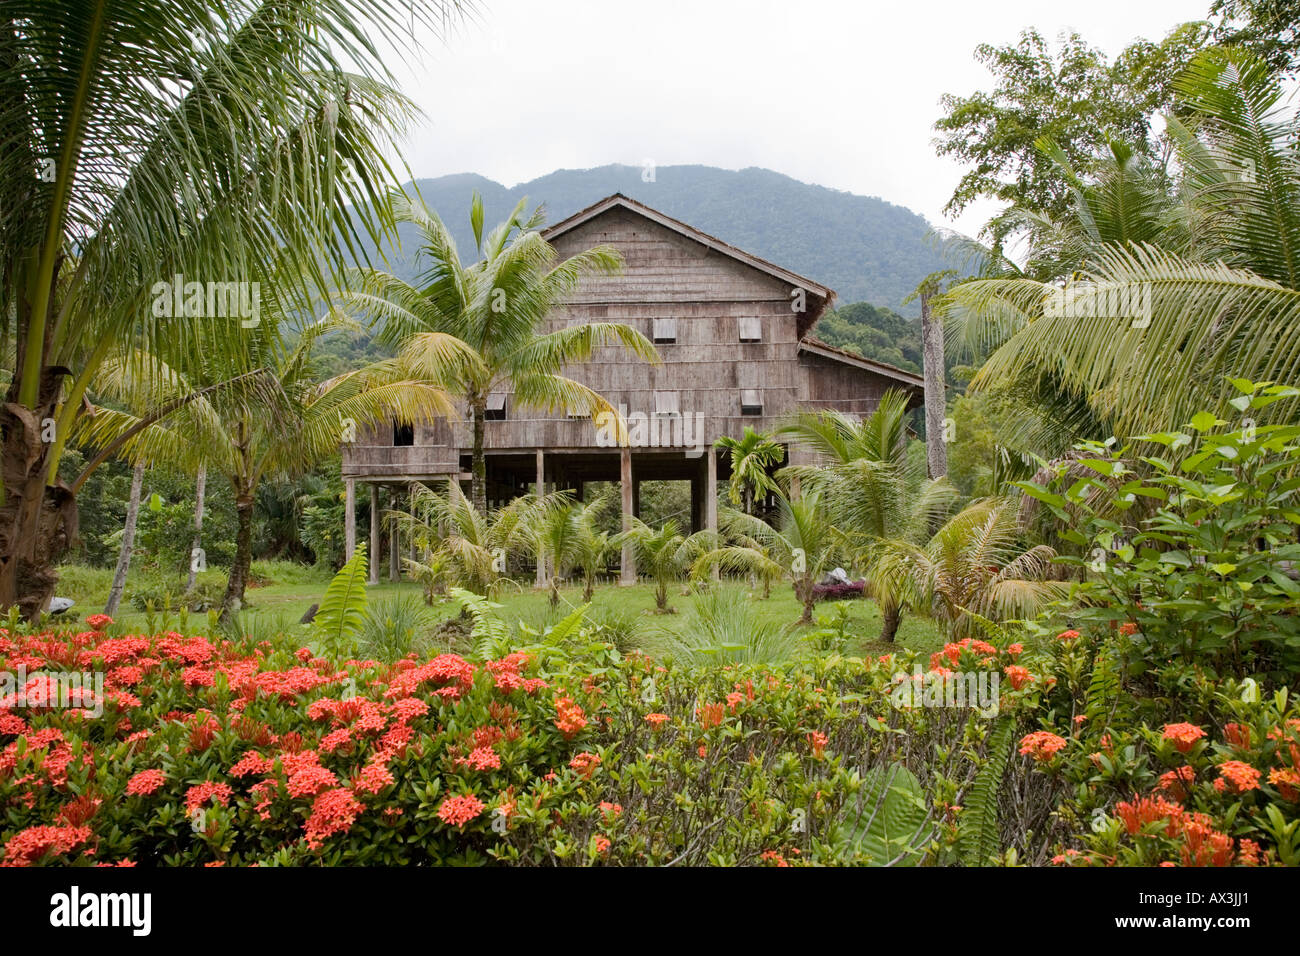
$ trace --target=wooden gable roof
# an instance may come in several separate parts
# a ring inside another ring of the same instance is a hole
[[[797,326],[800,339],[806,336],[824,312],[836,300],[834,291],[823,285],[738,248],[620,193],[616,193],[595,203],[542,231],[542,237],[548,241],[583,224],[615,208],[626,209],[676,233],[781,281],[792,287],[805,290],[808,299],[806,311],[800,314]]]

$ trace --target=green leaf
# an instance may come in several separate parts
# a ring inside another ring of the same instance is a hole
[[[326,590],[313,623],[314,632],[326,647],[336,654],[350,653],[356,636],[364,625],[367,605],[366,580],[368,569],[366,547],[363,543],[357,545],[354,555],[332,579]]]

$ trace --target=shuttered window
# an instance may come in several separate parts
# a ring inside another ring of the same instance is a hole
[[[762,403],[759,390],[755,389],[741,389],[741,414],[747,416],[755,416],[762,415]]]
[[[741,343],[757,343],[762,341],[762,325],[760,317],[756,316],[739,317],[739,339]]]
[[[655,412],[660,415],[671,414],[676,414],[680,412],[679,401],[679,393],[675,391],[657,391],[655,394]]]
[[[676,318],[654,318],[652,322],[652,339],[655,344],[670,344],[676,342],[677,335]]]
[[[505,393],[499,393],[495,394],[490,394],[487,398],[484,419],[490,421],[503,420],[507,417],[505,410],[507,397]]]

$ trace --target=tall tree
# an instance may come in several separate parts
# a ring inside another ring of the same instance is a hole
[[[618,344],[642,359],[658,362],[658,354],[649,340],[628,325],[617,323],[581,323],[546,333],[539,331],[551,312],[585,275],[617,272],[622,260],[614,248],[601,245],[557,263],[556,251],[536,231],[544,219],[541,207],[526,214],[527,199],[521,200],[507,219],[485,236],[482,198],[475,193],[469,213],[478,259],[464,264],[446,224],[420,201],[398,193],[392,200],[398,221],[414,224],[419,234],[419,254],[427,266],[415,285],[373,268],[355,274],[357,289],[340,297],[343,304],[379,322],[379,340],[402,349],[402,359],[413,372],[464,397],[472,430],[472,500],[480,514],[487,509],[485,442],[487,400],[491,393],[510,389],[515,407],[563,410],[596,416],[614,409],[594,390],[562,374],[565,366],[588,359],[597,347]]]
[[[1084,437],[1126,436],[1162,430],[1204,408],[1233,416],[1228,377],[1289,383],[1300,381],[1300,165],[1296,155],[1300,123],[1284,106],[1282,87],[1265,63],[1244,50],[1215,48],[1200,55],[1177,83],[1192,122],[1168,118],[1184,172],[1177,197],[1167,204],[1181,211],[1171,230],[1158,207],[1127,218],[1113,216],[1103,231],[1098,213],[1119,210],[1101,201],[1114,182],[1087,183],[1062,229],[1074,235],[1079,254],[1069,288],[1028,276],[975,280],[955,286],[943,299],[958,338],[980,337],[998,346],[970,385],[976,390],[1027,379],[1050,384],[1058,403],[1082,407],[1097,427]],[[1273,405],[1255,415],[1262,423],[1285,413]],[[1127,203],[1130,214],[1143,207]]]
[[[140,506],[145,464],[142,460],[134,464],[119,555],[106,604],[103,613],[111,616],[116,614],[125,586],[130,563],[133,555],[136,528]]]
[[[1058,144],[1075,168],[1087,173],[1115,139],[1131,143],[1151,157],[1164,157],[1166,144],[1151,132],[1152,115],[1175,107],[1174,80],[1192,57],[1209,43],[1209,24],[1194,22],[1176,27],[1161,43],[1136,42],[1112,62],[1077,33],[1065,34],[1054,49],[1035,29],[1023,31],[1016,43],[1000,46],[981,44],[974,57],[991,71],[995,80],[992,91],[978,91],[967,97],[949,94],[940,99],[944,114],[936,123],[938,153],[959,160],[967,169],[944,210],[955,215],[982,197],[1060,217],[1069,204],[1059,168],[1036,149],[1036,141],[1045,136]],[[987,229],[995,241],[1011,230],[1009,224],[996,217]]]
[[[385,154],[414,108],[391,87],[381,51],[427,23],[438,29],[455,7],[437,0],[410,0],[381,4],[350,0],[239,0],[215,4],[196,0],[97,2],[78,0],[6,0],[0,10],[0,280],[0,339],[14,342],[13,368],[0,416],[0,608],[15,605],[32,618],[45,606],[56,582],[55,564],[76,534],[75,494],[59,477],[58,464],[92,379],[110,354],[135,347],[183,371],[243,349],[250,315],[212,305],[212,288],[249,281],[249,263],[275,261],[287,283],[280,296],[295,299],[305,312],[343,270],[362,231],[376,239],[389,223],[383,197],[394,176]],[[181,315],[162,313],[160,283],[182,303]],[[192,285],[209,291],[207,306],[190,294]]]
[[[196,583],[199,562],[198,558],[202,550],[202,538],[207,470],[206,465],[200,465],[196,479],[195,488],[194,533],[190,555],[190,562],[186,588],[187,592],[193,591]]]

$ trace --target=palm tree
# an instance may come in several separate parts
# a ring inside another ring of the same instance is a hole
[[[873,413],[861,421],[834,411],[802,412],[779,431],[818,454],[824,463],[814,467],[792,467],[784,470],[820,495],[835,527],[843,534],[846,547],[858,557],[860,564],[869,567],[878,557],[877,543],[897,538],[917,544],[927,541],[957,501],[957,491],[945,478],[927,479],[924,473],[908,456],[908,395],[892,390],[886,393]],[[892,642],[902,621],[903,605],[898,594],[886,589],[872,588],[872,596],[880,607],[882,619],[881,641]]]
[[[1051,602],[1066,597],[1070,585],[1048,579],[1056,551],[1044,545],[1021,547],[1022,528],[1018,516],[1018,502],[1009,498],[990,498],[971,504],[949,520],[922,546],[899,538],[878,543],[879,556],[868,573],[876,590],[941,623],[954,640],[980,634],[978,618],[997,623],[1034,617]]]
[[[526,549],[529,513],[533,504],[528,495],[520,498],[489,516],[476,509],[471,501],[457,490],[443,496],[422,484],[411,486],[410,512],[386,512],[385,521],[409,539],[420,558],[403,560],[406,567],[415,577],[425,583],[427,600],[453,586],[486,597],[493,597],[509,580],[507,572],[510,557]]]
[[[776,526],[734,509],[727,509],[722,518],[725,537],[730,543],[718,545],[698,556],[692,567],[692,576],[698,580],[715,568],[734,573],[750,573],[765,579],[788,574],[803,610],[797,624],[812,623],[815,600],[815,585],[842,552],[843,537],[835,528],[816,491],[808,492],[793,501],[778,489],[774,494],[777,503]]]
[[[1095,184],[1077,184],[1074,223],[1061,224],[1059,238],[1040,251],[1039,260],[1057,263],[1057,273],[974,280],[954,287],[943,299],[954,337],[996,347],[970,386],[977,390],[1027,380],[1050,383],[1064,405],[1084,406],[1099,430],[1075,438],[1155,432],[1184,421],[1200,408],[1230,415],[1228,377],[1288,382],[1300,379],[1300,120],[1285,108],[1282,88],[1263,62],[1243,50],[1215,49],[1202,52],[1177,82],[1191,121],[1166,120],[1183,171],[1177,192],[1167,199],[1151,195],[1152,188],[1119,152],[1115,170]],[[1283,416],[1280,405],[1260,410],[1261,422]],[[1109,304],[1128,298],[1129,308],[1115,309]]]
[[[360,428],[393,418],[447,413],[452,406],[447,394],[425,382],[408,380],[400,363],[388,359],[322,382],[314,378],[311,354],[314,344],[322,337],[340,326],[330,317],[305,327],[291,348],[280,339],[280,312],[273,296],[267,304],[274,319],[246,341],[246,360],[257,368],[238,386],[203,392],[163,421],[100,406],[78,420],[77,442],[107,450],[120,445],[133,460],[169,460],[195,472],[202,466],[221,473],[232,483],[237,519],[235,554],[223,603],[223,614],[238,609],[244,599],[252,553],[252,519],[258,491],[263,481],[290,480],[302,475],[322,459],[334,453],[351,422]],[[159,382],[160,393],[195,394],[194,386],[174,374]],[[120,385],[128,376],[113,378]]]
[[[16,605],[31,619],[47,604],[57,578],[55,567],[75,531],[75,492],[59,479],[59,464],[88,390],[106,358],[136,347],[187,374],[214,356],[234,356],[245,349],[248,316],[194,309],[188,293],[181,316],[160,314],[159,283],[225,283],[250,281],[249,263],[278,262],[286,283],[280,294],[304,311],[342,275],[362,232],[374,239],[393,226],[383,196],[395,178],[386,155],[415,109],[395,91],[381,49],[403,46],[425,24],[439,30],[460,5],[439,0],[206,3],[166,0],[148,4],[88,3],[81,0],[6,0],[0,22],[0,290],[0,344],[8,387],[0,415],[0,608]]]
[[[591,602],[597,578],[605,569],[615,550],[610,533],[600,528],[601,522],[615,500],[615,488],[610,484],[589,502],[574,502],[569,507],[572,522],[571,533],[572,548],[571,555],[571,567],[579,571],[583,580],[583,602]]]
[[[686,536],[682,535],[675,520],[669,520],[657,530],[634,517],[630,528],[610,539],[611,548],[620,548],[625,544],[630,545],[638,569],[647,574],[655,581],[656,610],[660,613],[672,613],[668,603],[668,587],[689,568],[693,559],[712,539],[713,533],[705,531]]]
[[[381,323],[378,340],[402,350],[402,359],[414,373],[465,397],[472,428],[472,499],[480,513],[487,509],[484,443],[487,399],[494,391],[510,388],[516,406],[597,415],[614,409],[592,389],[561,374],[566,365],[587,360],[598,346],[620,344],[641,359],[658,362],[658,355],[650,341],[630,326],[619,323],[592,323],[569,326],[546,334],[539,331],[550,313],[586,274],[617,272],[622,260],[614,248],[600,245],[557,264],[555,250],[536,232],[544,216],[540,207],[525,215],[526,200],[521,200],[506,221],[485,236],[482,198],[475,193],[469,213],[478,259],[463,264],[450,232],[439,217],[420,201],[398,193],[392,203],[398,220],[415,225],[420,238],[418,256],[427,266],[415,285],[376,269],[359,270],[355,275],[357,290],[340,296],[342,304]]]
[[[715,441],[715,447],[727,451],[731,460],[731,475],[728,488],[729,499],[733,505],[741,507],[746,514],[753,514],[753,503],[757,496],[776,489],[776,485],[769,474],[769,468],[784,461],[785,450],[779,443],[747,426],[740,440],[724,436]]]

